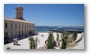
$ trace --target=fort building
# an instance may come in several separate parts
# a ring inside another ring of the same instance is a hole
[[[4,18],[4,41],[6,41],[9,37],[9,39],[12,38],[16,38],[25,36],[34,34],[35,26],[35,24],[31,22],[26,21],[23,17],[23,8],[21,6],[17,6],[19,7],[16,7],[16,17],[14,18]]]

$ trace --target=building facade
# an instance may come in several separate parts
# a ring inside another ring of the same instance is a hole
[[[23,17],[23,8],[19,6],[16,8],[16,18],[4,18],[4,41],[6,41],[9,37],[9,39],[12,38],[16,38],[25,36],[34,34],[35,24],[30,22],[26,21],[25,20]]]

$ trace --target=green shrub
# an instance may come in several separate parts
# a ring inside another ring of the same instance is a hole
[[[55,44],[54,40],[53,33],[50,32],[49,37],[48,35],[47,46],[48,49],[53,49]]]
[[[57,34],[57,42],[59,39],[59,34]]]
[[[61,49],[66,49],[66,42],[63,38],[62,40],[62,44]]]
[[[74,32],[73,34],[74,42],[77,38],[77,32]]]
[[[29,39],[30,43],[30,49],[35,49],[35,41],[33,37],[32,37]]]

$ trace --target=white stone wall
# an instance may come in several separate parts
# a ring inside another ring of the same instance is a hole
[[[6,31],[8,34],[7,38],[8,37],[17,37],[19,36],[19,30],[20,32],[21,37],[22,35],[23,34],[23,36],[28,35],[29,35],[30,30],[33,35],[34,31],[34,28],[35,24],[31,23],[26,23],[20,22],[16,22],[4,20],[4,36]],[[7,23],[7,28],[5,28],[5,23]],[[12,27],[11,29],[11,25],[12,23]],[[19,27],[20,24],[20,29]],[[26,28],[25,26],[26,24]],[[22,32],[23,30],[23,33]],[[12,32],[12,33],[11,34],[11,32]],[[13,35],[14,36],[12,36],[12,35]]]

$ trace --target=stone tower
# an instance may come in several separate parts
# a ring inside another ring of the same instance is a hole
[[[21,6],[17,6],[19,7],[16,7],[16,19],[24,20],[23,17],[23,8]]]

